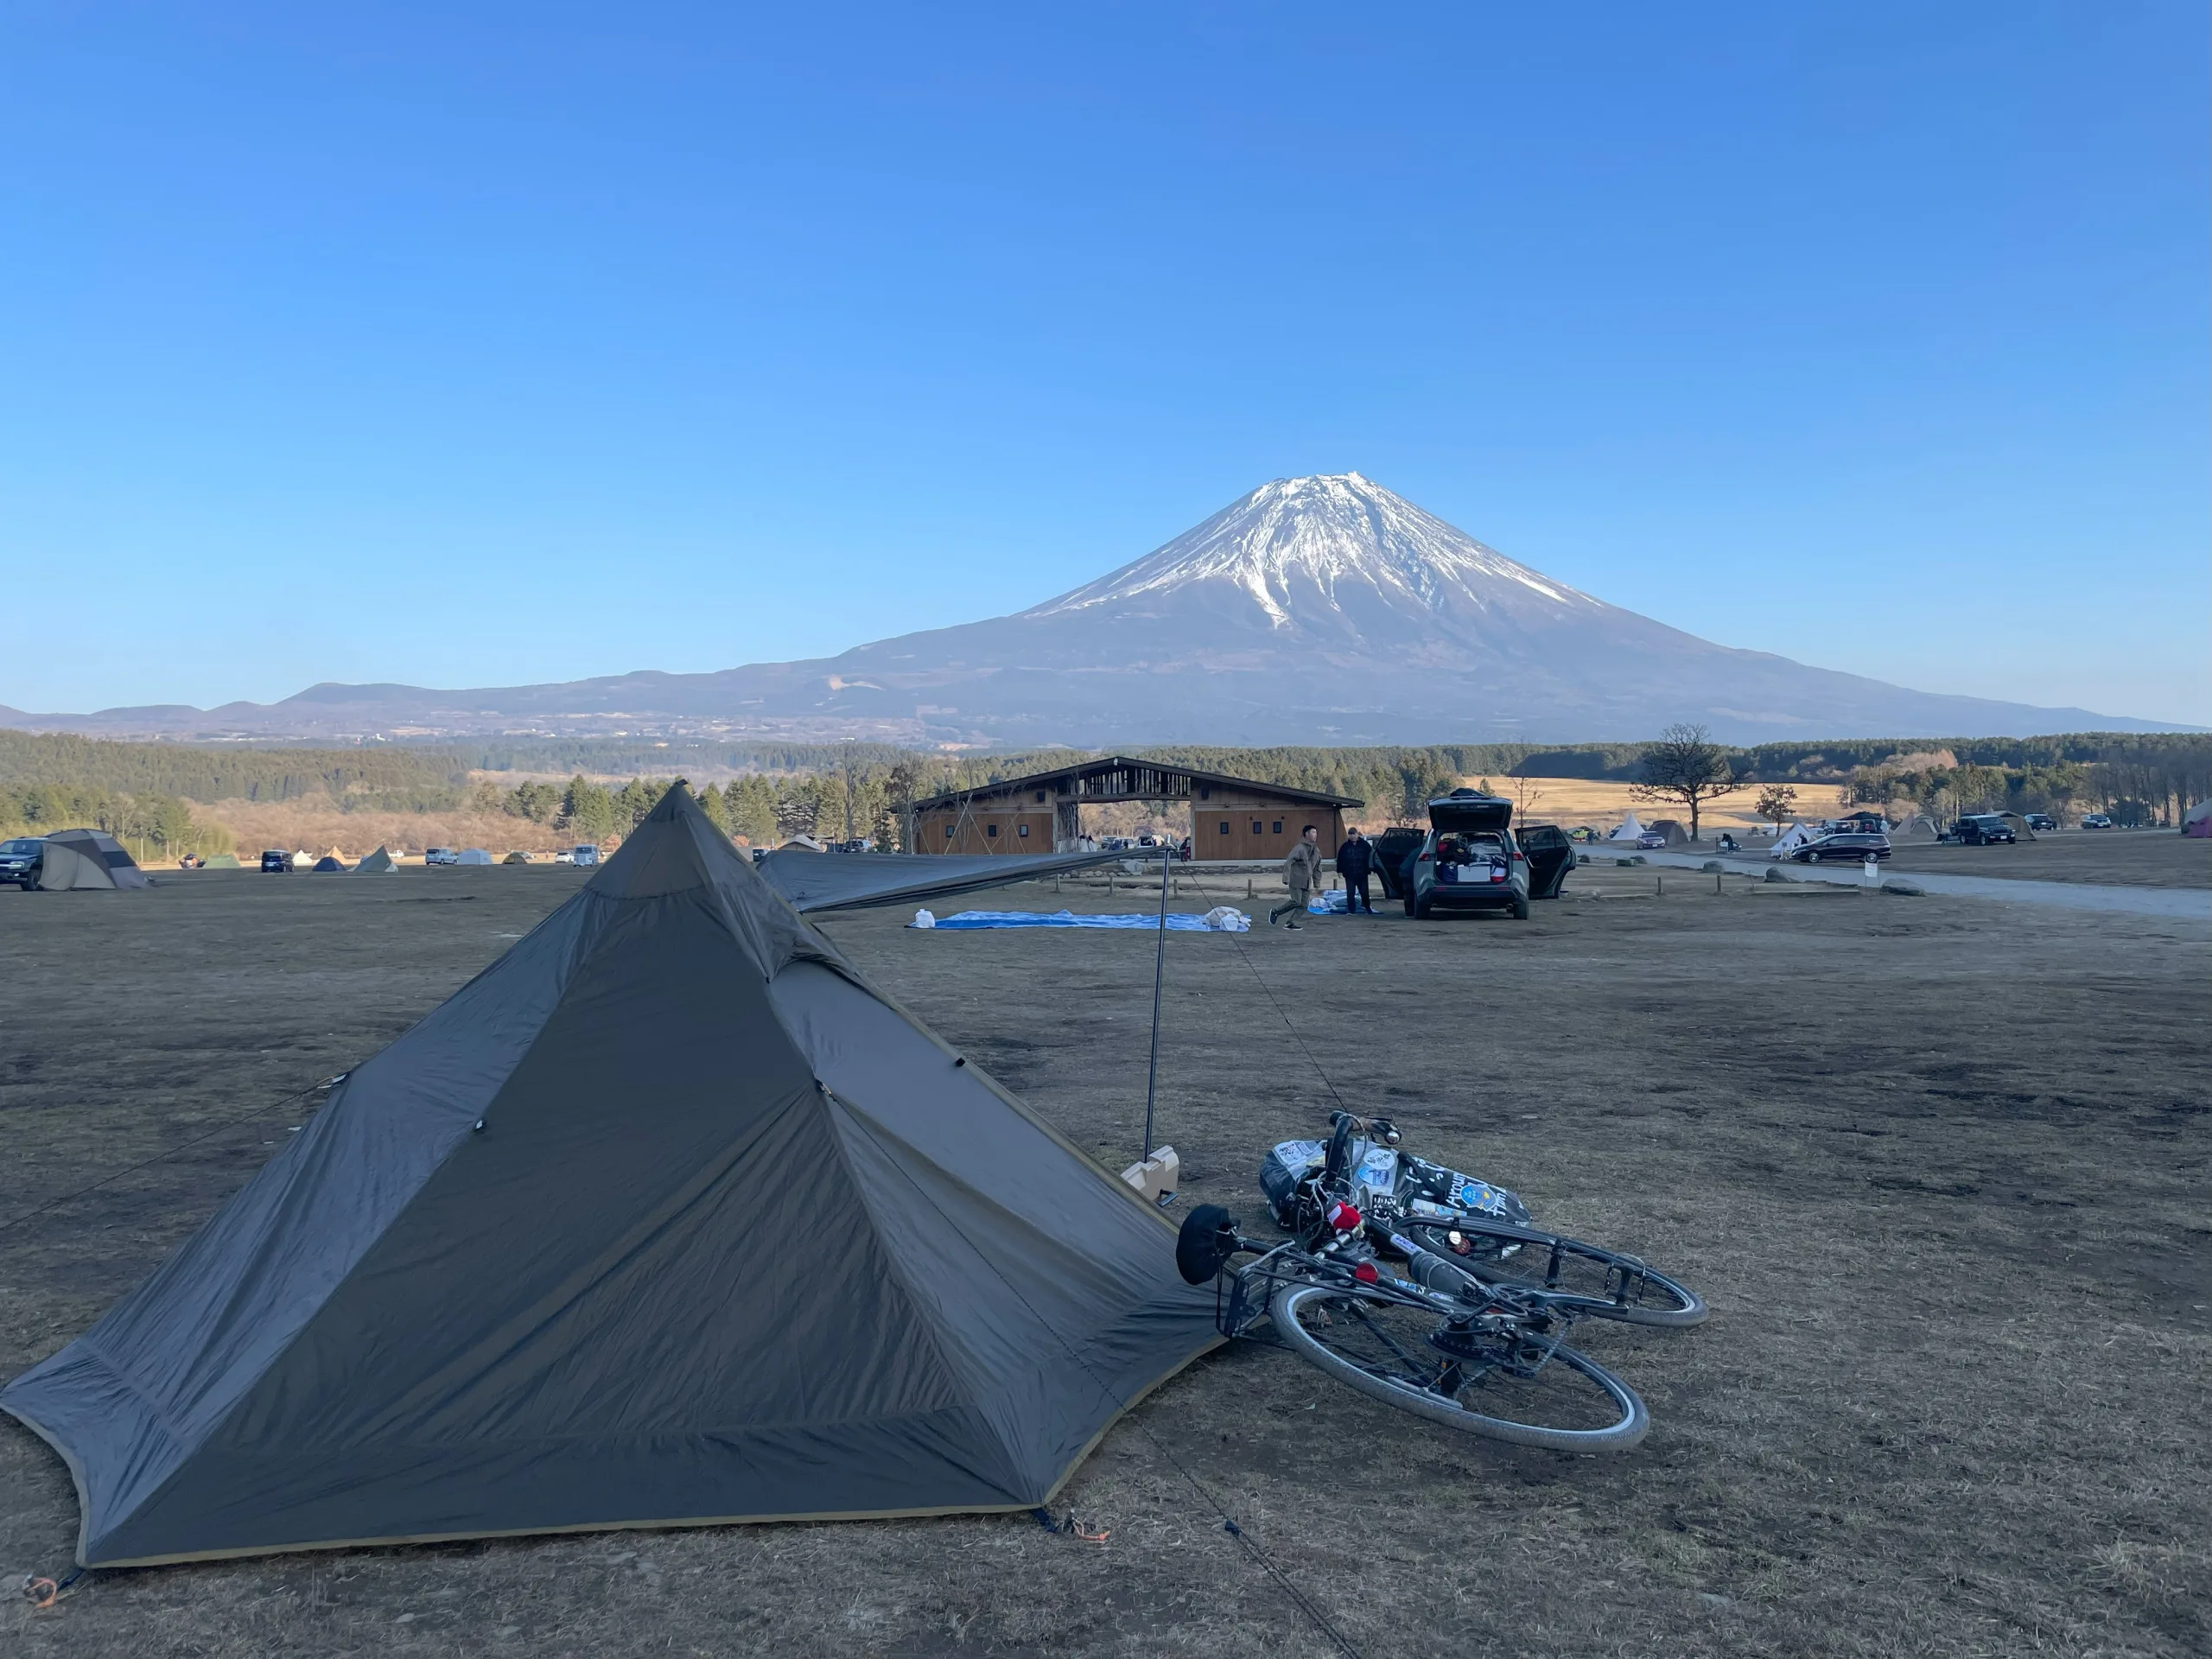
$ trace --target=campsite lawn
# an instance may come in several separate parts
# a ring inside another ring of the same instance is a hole
[[[1254,1171],[1269,1142],[1319,1129],[1334,1099],[1397,1116],[1414,1149],[1516,1187],[1546,1224],[1650,1255],[1708,1294],[1713,1320],[1681,1335],[1584,1327],[1585,1344],[1645,1393],[1656,1427],[1638,1452],[1604,1462],[1510,1451],[1384,1411],[1257,1343],[1203,1358],[1111,1432],[1061,1502],[1112,1534],[1103,1548],[1049,1535],[1027,1516],[626,1533],[301,1555],[92,1575],[52,1611],[0,1608],[0,1649],[59,1654],[1324,1654],[1325,1641],[1220,1525],[1221,1503],[1367,1654],[2188,1654],[2212,1648],[2212,1229],[2206,1214],[2209,942],[2201,924],[1748,882],[1588,868],[1531,921],[1316,918],[1300,932],[1171,936],[1159,1134],[1183,1154],[1184,1198],[1256,1210]],[[375,1052],[575,890],[580,873],[539,868],[406,872],[375,880],[204,872],[139,894],[0,895],[0,1111],[10,1175],[0,1187],[0,1375],[53,1351],[152,1268],[303,1121],[286,1096]],[[1152,939],[1141,932],[912,932],[890,911],[826,924],[877,982],[1110,1166],[1135,1155],[1142,1108]],[[0,1421],[0,1573],[58,1573],[70,1559],[77,1505],[60,1459],[13,1421]],[[978,898],[994,907],[1135,908],[1073,883]],[[804,1239],[762,1272],[806,1271]],[[1242,875],[1211,895],[1245,904]]]

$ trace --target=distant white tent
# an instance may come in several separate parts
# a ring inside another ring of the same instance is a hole
[[[1626,816],[1623,823],[1607,838],[1613,841],[1637,841],[1645,831],[1632,810]]]
[[[1815,838],[1800,821],[1794,823],[1777,838],[1769,853],[1771,858],[1788,858],[1798,849],[1810,843]]]
[[[2181,832],[2183,836],[2192,838],[2212,838],[2212,799],[2199,802],[2190,808],[2183,819]]]
[[[471,848],[462,851],[457,855],[457,864],[464,866],[489,866],[496,862],[492,855],[485,849]]]
[[[287,862],[289,868],[296,871],[311,869],[315,861],[315,855],[301,849],[293,852],[288,855]]]

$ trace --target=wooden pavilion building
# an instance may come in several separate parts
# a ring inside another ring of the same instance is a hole
[[[1108,756],[1046,772],[948,792],[914,802],[907,817],[907,845],[918,852],[953,854],[1042,853],[1071,849],[1083,833],[1079,810],[1084,805],[1122,802],[1188,804],[1192,814],[1193,860],[1261,860],[1283,856],[1309,823],[1317,829],[1324,851],[1332,855],[1344,832],[1344,811],[1365,804],[1357,799],[1121,756]]]

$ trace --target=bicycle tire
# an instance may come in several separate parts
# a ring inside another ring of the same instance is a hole
[[[1560,1294],[1561,1258],[1595,1266],[1602,1274],[1619,1272],[1624,1289],[1631,1286],[1657,1292],[1662,1300],[1653,1306],[1567,1289],[1575,1314],[1657,1328],[1689,1328],[1703,1323],[1711,1311],[1697,1293],[1637,1259],[1573,1238],[1471,1216],[1449,1222],[1418,1220],[1402,1228],[1412,1241],[1487,1283],[1543,1289]],[[1464,1256],[1451,1246],[1446,1236],[1454,1230],[1498,1248]],[[1522,1261],[1503,1256],[1498,1252],[1506,1244],[1518,1245]],[[1529,1271],[1541,1261],[1544,1271]]]
[[[1269,1310],[1277,1334],[1291,1350],[1317,1369],[1364,1395],[1449,1428],[1526,1446],[1569,1452],[1610,1453],[1629,1451],[1643,1439],[1650,1425],[1648,1410],[1634,1389],[1585,1355],[1561,1344],[1550,1351],[1549,1363],[1560,1365],[1590,1384],[1608,1404],[1605,1414],[1618,1413],[1617,1420],[1595,1428],[1573,1428],[1521,1421],[1472,1408],[1413,1380],[1380,1376],[1332,1350],[1302,1324],[1299,1314],[1325,1302],[1370,1302],[1377,1306],[1405,1307],[1398,1298],[1332,1286],[1304,1284],[1288,1286],[1277,1293]]]

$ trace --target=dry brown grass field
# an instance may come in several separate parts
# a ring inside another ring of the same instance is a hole
[[[1462,780],[1470,787],[1486,780],[1496,791],[1516,801],[1516,821],[1550,822],[1570,827],[1586,824],[1610,832],[1631,810],[1647,825],[1657,818],[1674,817],[1688,827],[1688,811],[1680,806],[1636,800],[1630,784],[1599,780],[1470,777]],[[1752,810],[1759,791],[1753,786],[1705,804],[1700,809],[1700,830],[1708,837],[1718,828],[1741,833],[1745,829],[1764,823]],[[1816,820],[1835,811],[1836,789],[1832,785],[1801,785],[1798,791],[1797,816]]]
[[[302,849],[320,855],[335,845],[352,861],[381,846],[418,856],[429,846],[480,847],[500,857],[512,849],[547,854],[574,841],[558,836],[551,828],[502,813],[382,811],[341,812],[327,797],[310,796],[296,801],[270,803],[230,800],[194,808],[196,817],[221,824],[233,833],[239,857],[248,860],[263,849]]]
[[[50,1611],[0,1607],[0,1650],[27,1655],[340,1655],[1271,1656],[1330,1651],[1313,1624],[1222,1529],[1226,1509],[1365,1655],[2189,1656],[2212,1646],[2212,1230],[2204,1210],[2212,1082],[2203,925],[1738,880],[1674,883],[1611,865],[1586,868],[1530,921],[1319,918],[1300,932],[1170,936],[1160,1135],[1183,1154],[1184,1196],[1255,1211],[1254,1172],[1271,1141],[1317,1128],[1334,1099],[1395,1115],[1416,1149],[1516,1187],[1546,1223],[1648,1255],[1706,1293],[1713,1318],[1688,1333],[1584,1327],[1583,1344],[1643,1390],[1655,1426],[1640,1449],[1611,1460],[1525,1452],[1458,1435],[1368,1403],[1268,1344],[1241,1342],[1203,1359],[1141,1405],[1076,1473],[1064,1502],[1112,1534],[1094,1548],[1014,1516],[639,1532],[277,1557],[90,1575]],[[0,1376],[69,1341],[209,1215],[302,1120],[280,1097],[381,1047],[575,890],[580,872],[537,868],[409,872],[373,884],[201,873],[139,894],[0,894],[0,1109],[11,1172],[0,1203]],[[865,969],[1109,1166],[1128,1161],[1140,1135],[1153,945],[1143,933],[912,931],[895,912],[826,924]],[[0,1573],[65,1567],[77,1527],[69,1476],[41,1441],[0,1419]],[[1129,897],[1069,885],[973,903],[1129,909]]]

